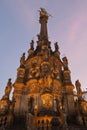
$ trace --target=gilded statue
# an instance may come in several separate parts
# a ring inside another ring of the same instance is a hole
[[[39,13],[40,11],[40,15],[41,17],[44,16],[48,17],[48,13],[47,12],[44,8],[40,8]]]

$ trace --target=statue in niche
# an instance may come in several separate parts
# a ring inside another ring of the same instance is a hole
[[[54,111],[57,112],[57,101],[55,97],[54,98]]]
[[[52,77],[55,79],[60,79],[59,72],[58,68],[55,67],[52,72]]]
[[[23,53],[20,59],[20,65],[21,67],[24,66],[25,62],[25,53]]]
[[[31,84],[29,85],[32,87],[29,88],[29,92],[34,93],[38,93],[39,91],[38,83],[36,79],[33,79]]]
[[[52,76],[54,79],[58,79],[59,81],[60,78],[59,67],[57,62],[55,60],[55,62],[52,68],[51,67],[52,72]]]
[[[60,115],[62,107],[62,105],[60,99],[57,99],[55,96],[54,98],[54,111],[58,113],[58,115]]]
[[[49,90],[52,86],[52,81],[53,83],[51,76],[52,75],[48,75],[44,77],[45,82],[44,83],[45,87],[49,88]]]
[[[11,79],[8,79],[8,81],[7,85],[5,89],[5,93],[2,99],[9,99],[9,96],[12,89],[12,86]]]
[[[46,90],[50,91],[52,89],[52,85],[53,81],[51,75],[47,74],[49,75],[43,75],[45,76],[42,75],[38,82],[39,90],[40,91],[44,90],[43,89],[43,87],[45,91]]]
[[[68,62],[67,57],[63,57],[62,59],[63,61],[63,65],[65,70],[68,70]]]
[[[33,112],[34,108],[34,98],[32,97],[30,97],[28,101],[28,110],[29,112]]]
[[[41,65],[41,71],[43,76],[49,73],[50,71],[50,63],[46,61],[44,61]]]

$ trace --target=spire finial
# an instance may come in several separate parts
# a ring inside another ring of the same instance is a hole
[[[40,34],[40,39],[42,40],[46,39],[44,40],[48,40],[48,36],[47,27],[47,22],[49,15],[45,9],[44,8],[40,8],[39,13],[40,11],[40,17],[39,21],[41,25]]]
[[[48,19],[49,15],[45,9],[44,8],[40,8],[39,13],[40,11],[40,17],[47,17]]]

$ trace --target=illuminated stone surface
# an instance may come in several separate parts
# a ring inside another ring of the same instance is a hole
[[[68,65],[68,61],[67,57],[62,57],[64,58],[60,59],[60,53],[58,43],[54,43],[55,48],[54,52],[51,47],[51,43],[48,38],[47,24],[49,16],[50,16],[46,11],[46,10],[42,8],[38,11],[40,12],[40,16],[39,21],[41,25],[40,32],[41,33],[37,35],[38,39],[36,48],[34,50],[34,42],[35,41],[31,40],[30,47],[28,50],[28,57],[26,58],[24,52],[20,59],[20,65],[17,70],[17,76],[16,80],[13,85],[10,78],[7,84],[4,95],[0,101],[0,130],[5,129],[5,128],[9,130],[20,130],[18,129],[25,130],[40,130],[45,129],[43,130],[61,129],[61,130],[65,129],[69,129],[73,130],[77,129],[81,130],[83,129],[85,130],[87,125],[87,102],[82,98],[82,94],[81,85],[78,79],[76,82],[77,95],[77,100],[74,100],[75,95],[73,89],[76,87],[72,84],[70,72]],[[9,100],[9,95],[12,88],[13,87],[14,89],[12,101]]]

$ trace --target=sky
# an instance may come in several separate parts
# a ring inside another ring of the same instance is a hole
[[[20,62],[20,58],[23,52],[26,52],[26,58],[27,56],[27,51],[29,48],[29,44],[32,39],[34,39],[35,43],[37,41],[37,37],[36,36],[40,31],[39,17],[39,13],[38,11],[41,7],[46,9],[48,13],[52,15],[53,16],[49,18],[48,25],[48,31],[49,39],[51,42],[52,47],[54,50],[54,42],[58,42],[60,49],[61,54],[61,58],[65,56],[67,56],[69,65],[69,69],[71,70],[71,78],[73,85],[78,78],[81,83],[82,89],[84,91],[85,91],[87,87],[87,0],[0,0],[0,98],[3,96],[5,87],[9,78],[12,78],[12,83],[14,83],[16,79],[17,71],[18,66],[19,68]]]

